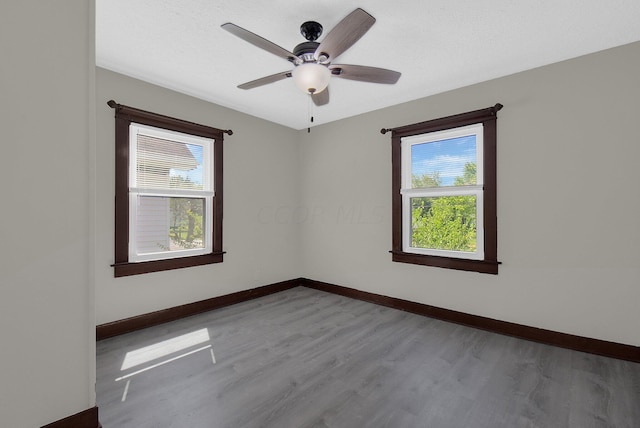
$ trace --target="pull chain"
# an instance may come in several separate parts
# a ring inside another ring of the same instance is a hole
[[[312,109],[312,94],[309,94],[308,101],[308,112],[309,122],[308,133],[310,133],[310,127],[313,122]]]

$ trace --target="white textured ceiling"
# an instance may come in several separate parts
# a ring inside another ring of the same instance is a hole
[[[232,22],[289,50],[304,40],[298,30],[303,21],[316,20],[324,26],[324,36],[344,17],[359,6],[378,19],[372,28],[353,46],[339,57],[334,63],[366,65],[397,70],[403,74],[396,85],[382,85],[332,78],[330,85],[331,102],[326,106],[312,107],[315,125],[329,122],[479,82],[640,40],[640,0],[313,0],[96,0],[96,61],[98,66],[140,79],[296,129],[309,126],[309,98],[288,79],[250,90],[237,89],[238,84],[290,69],[291,64],[236,37],[220,28],[223,23]]]

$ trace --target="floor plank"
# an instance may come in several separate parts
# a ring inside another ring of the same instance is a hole
[[[97,399],[104,428],[187,427],[191,428],[292,427],[395,427],[491,427],[640,427],[640,364],[602,357],[535,343],[452,324],[308,288],[297,288],[98,342],[97,347]],[[132,367],[122,369],[127,353],[171,339],[184,347]],[[205,328],[210,340],[190,344],[186,335]]]

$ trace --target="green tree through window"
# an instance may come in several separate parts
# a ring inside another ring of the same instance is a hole
[[[412,246],[419,248],[435,248],[456,251],[473,252],[476,248],[476,197],[472,195],[462,196],[424,197],[411,198],[412,220]],[[454,181],[456,186],[472,185],[476,184],[476,174],[477,168],[475,163],[469,162],[465,164],[463,176],[456,177]],[[412,176],[412,183],[414,187],[437,187],[442,184],[437,172],[431,175]]]
[[[203,248],[204,242],[203,217],[204,211],[204,200],[200,198],[175,198],[170,198],[170,232],[171,246],[180,249],[184,249]],[[185,177],[178,175],[172,175],[170,178],[170,188],[189,188],[198,190],[202,190],[202,185],[191,181],[189,177]]]

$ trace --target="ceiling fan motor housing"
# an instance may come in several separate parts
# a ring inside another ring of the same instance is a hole
[[[308,41],[299,44],[294,48],[293,53],[300,58],[301,58],[306,62],[315,62],[314,54],[316,50],[320,43],[313,41]]]

